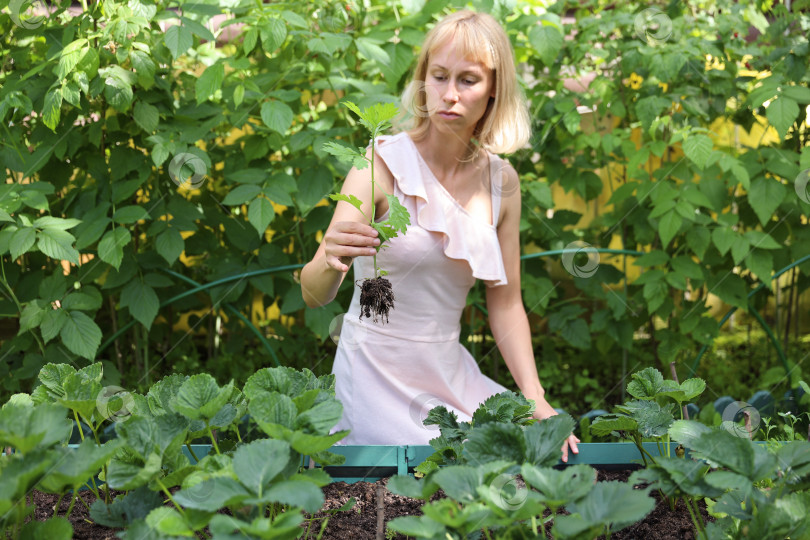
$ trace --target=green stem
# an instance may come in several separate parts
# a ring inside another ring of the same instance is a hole
[[[211,429],[206,420],[206,428],[209,436],[212,442],[212,445],[218,455],[222,455],[218,447],[215,437],[214,437]]]
[[[186,442],[186,446],[192,456],[196,462],[199,462],[199,458],[196,455],[191,446],[188,442]]]
[[[60,494],[58,499],[54,508],[54,511],[52,515],[52,518],[57,516],[58,512],[58,509],[62,499],[64,496],[64,494]]]
[[[371,219],[370,224],[373,225],[376,213],[375,194],[375,177],[374,173],[375,149],[375,141],[377,133],[376,129],[372,132],[371,149]],[[378,277],[380,272],[378,267],[375,253],[373,257],[374,273],[374,278]]]
[[[168,498],[177,509],[184,518],[185,520],[186,516],[182,507],[176,503],[176,502],[169,491],[161,481],[159,477],[155,479],[161,489]]]
[[[79,432],[81,440],[83,441],[85,440],[79,419],[78,415],[76,410],[73,410],[75,421],[77,425]]]
[[[696,536],[700,536],[701,534],[705,537],[705,532],[699,523],[694,511],[690,503],[691,497],[688,496],[683,499],[695,527]]]

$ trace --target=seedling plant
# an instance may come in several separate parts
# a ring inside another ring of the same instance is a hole
[[[390,122],[398,113],[398,108],[390,103],[376,104],[361,111],[357,105],[349,101],[343,103],[360,118],[360,123],[371,133],[370,159],[362,149],[347,147],[331,140],[324,144],[323,149],[336,157],[342,162],[361,169],[371,165],[371,212],[368,216],[362,209],[363,201],[351,194],[331,194],[330,199],[337,201],[345,201],[358,209],[372,227],[378,232],[380,243],[375,249],[378,253],[389,241],[400,233],[405,234],[410,221],[410,216],[407,210],[393,194],[385,193],[390,210],[388,219],[379,222],[375,221],[375,190],[380,188],[376,185],[374,170],[375,142],[378,136],[390,126]],[[365,316],[376,321],[384,317],[388,322],[388,315],[394,304],[394,294],[390,281],[384,277],[388,273],[377,265],[377,255],[373,255],[374,278],[366,278],[362,281],[360,302],[361,308],[361,318]]]

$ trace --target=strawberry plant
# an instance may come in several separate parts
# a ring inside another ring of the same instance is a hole
[[[683,420],[683,405],[699,396],[705,390],[705,382],[698,378],[692,378],[680,383],[670,380],[665,380],[659,370],[651,366],[633,374],[627,386],[627,392],[636,399],[628,401],[616,407],[617,413],[600,416],[590,425],[590,433],[600,438],[612,434],[622,438],[632,440],[638,448],[644,464],[656,459],[644,449],[642,442],[646,439],[653,439],[659,444],[659,454],[670,456],[668,429],[675,419],[674,413],[676,406]]]
[[[410,222],[410,216],[406,208],[402,206],[397,197],[392,194],[385,193],[389,208],[389,218],[378,223],[375,219],[375,189],[379,189],[374,179],[374,165],[375,147],[377,136],[390,126],[390,122],[398,113],[397,107],[390,103],[373,105],[361,111],[356,104],[346,100],[345,105],[359,117],[361,123],[371,134],[370,150],[371,158],[367,157],[362,149],[351,148],[332,141],[327,142],[322,146],[323,150],[333,155],[343,162],[351,165],[358,169],[362,169],[371,164],[371,213],[367,216],[362,209],[363,201],[350,194],[330,194],[331,200],[348,202],[363,214],[369,225],[379,233],[380,244],[375,248],[378,253],[391,238],[397,237],[400,232],[405,233]],[[388,314],[394,303],[394,296],[390,281],[383,277],[388,273],[378,267],[376,253],[373,257],[374,277],[364,279],[361,286],[361,314],[376,320],[382,317],[388,318]]]
[[[70,524],[62,517],[21,526],[34,508],[25,504],[24,495],[34,488],[63,497],[87,485],[97,498],[88,509],[93,520],[105,526],[126,528],[125,536],[159,538],[195,535],[207,527],[216,535],[239,534],[247,538],[295,538],[303,533],[304,512],[315,513],[324,503],[321,488],[332,480],[322,469],[302,469],[303,455],[314,456],[320,463],[339,464],[344,458],[326,450],[348,432],[328,433],[342,415],[342,407],[334,396],[334,378],[288,368],[266,368],[255,373],[240,391],[232,381],[221,387],[208,373],[192,376],[172,375],[154,383],[146,394],[124,393],[123,406],[108,408],[100,382],[103,370],[98,362],[78,371],[67,365],[48,364],[38,373],[41,384],[32,395],[16,394],[0,411],[0,445],[11,447],[15,453],[0,460],[0,526],[14,535],[47,535],[58,540],[71,538]],[[181,450],[197,437],[206,437],[211,443],[211,453],[192,463]],[[126,495],[112,500],[96,486],[96,476],[109,487],[129,491]],[[101,443],[104,420],[114,421],[114,439]],[[73,425],[84,439],[77,448],[66,447]],[[249,409],[253,426],[243,436],[238,423]],[[84,500],[71,494],[70,514],[76,502]],[[226,507],[231,515],[215,515]],[[164,507],[164,498],[173,505]]]
[[[395,493],[427,501],[440,488],[448,498],[425,504],[422,517],[399,517],[388,523],[391,530],[421,538],[465,538],[469,534],[483,530],[491,538],[490,531],[498,538],[529,537],[545,537],[545,523],[554,519],[554,538],[592,538],[630,525],[651,511],[655,503],[644,490],[636,490],[630,485],[614,482],[595,485],[595,470],[585,465],[572,466],[562,471],[551,468],[558,463],[560,448],[575,424],[568,415],[558,415],[539,422],[532,418],[534,403],[510,391],[490,398],[475,411],[471,422],[458,422],[456,415],[441,407],[432,409],[423,423],[440,425],[441,435],[430,442],[437,451],[416,469],[425,475],[421,481],[408,476],[396,476],[389,481],[388,488]],[[522,476],[528,488],[518,488],[515,479],[517,473]],[[556,514],[563,507],[570,512],[568,517]],[[552,514],[544,521],[543,514],[547,508]]]

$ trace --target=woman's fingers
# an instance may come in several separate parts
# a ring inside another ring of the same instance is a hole
[[[567,439],[563,445],[561,449],[562,453],[562,461],[567,464],[568,458],[568,451],[569,445],[573,454],[578,454],[578,450],[577,443],[581,442],[577,437],[572,434]]]
[[[353,259],[359,256],[374,256],[377,252],[375,247],[380,244],[377,231],[368,225],[355,222],[338,222],[328,231],[324,238],[324,242],[326,254],[326,261],[329,266],[341,272],[347,272]]]

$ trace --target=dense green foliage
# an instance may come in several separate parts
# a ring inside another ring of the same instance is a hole
[[[266,368],[253,374],[241,390],[231,382],[221,388],[208,373],[191,376],[171,375],[153,384],[147,393],[112,392],[101,400],[102,364],[96,363],[77,371],[66,364],[48,364],[38,373],[41,384],[33,394],[15,394],[0,410],[0,447],[10,446],[16,453],[0,458],[0,531],[18,537],[40,537],[45,526],[54,540],[72,538],[72,530],[66,519],[57,515],[45,522],[22,523],[35,508],[27,504],[26,496],[32,488],[72,498],[67,516],[78,499],[69,493],[86,484],[98,498],[89,511],[94,521],[109,527],[126,527],[126,537],[173,538],[192,535],[208,526],[218,538],[242,532],[247,538],[296,538],[303,533],[304,511],[314,513],[325,503],[321,488],[332,480],[322,469],[303,469],[302,456],[311,456],[326,464],[341,464],[344,458],[326,450],[349,432],[329,433],[342,415],[342,405],[334,398],[334,378],[288,368]],[[189,443],[199,437],[209,438],[213,450],[208,456],[195,456]],[[66,446],[75,425],[80,434],[89,429],[93,433],[74,449]],[[115,439],[101,442],[102,427],[114,425]],[[107,487],[127,491],[126,495],[112,500]],[[248,425],[241,424],[246,411],[250,413]],[[216,514],[223,507],[231,510],[230,515]],[[157,492],[161,492],[174,507],[164,506],[164,499]],[[105,482],[102,489],[96,483],[95,477]],[[182,489],[172,494],[169,490],[177,485]],[[182,450],[186,446],[193,461]]]
[[[218,380],[244,380],[271,360],[267,347],[286,365],[328,373],[334,350],[328,329],[347,304],[352,285],[348,279],[336,302],[319,309],[305,309],[293,269],[244,277],[182,298],[190,287],[230,276],[309,261],[332,212],[324,198],[347,173],[347,166],[324,151],[323,144],[336,138],[360,148],[368,142],[362,128],[336,100],[345,97],[362,106],[397,101],[426,28],[454,2],[440,1],[256,4],[233,1],[176,5],[142,0],[110,0],[85,5],[72,16],[65,1],[45,19],[26,19],[13,2],[0,15],[1,39],[0,112],[3,128],[0,162],[10,181],[0,187],[0,241],[3,331],[0,367],[4,394],[33,388],[37,371],[48,362],[104,363],[105,382],[142,390],[170,372],[209,372]],[[525,202],[521,228],[524,252],[580,245],[586,253],[561,259],[567,274],[539,259],[524,261],[524,299],[538,326],[535,350],[555,404],[596,407],[628,367],[689,361],[718,335],[718,321],[708,314],[710,294],[745,311],[753,284],[774,285],[770,274],[810,252],[806,171],[810,166],[807,144],[808,65],[807,18],[798,2],[793,7],[716,2],[671,3],[665,12],[632,3],[615,6],[597,0],[541,6],[481,1],[472,5],[493,13],[509,31],[530,103],[535,134],[529,147],[513,156]],[[479,287],[471,294],[461,336],[483,339],[486,349],[475,351],[485,372],[507,383],[506,371],[486,334]],[[781,333],[788,337],[800,294],[809,284],[807,262],[791,272],[782,299]],[[648,252],[636,261],[589,257],[586,246],[621,247]],[[557,359],[607,357],[608,361],[573,380]],[[580,220],[582,212],[556,208],[551,194],[565,191],[595,218]],[[733,124],[760,142],[745,146],[712,129]],[[572,91],[570,81],[585,81],[595,75],[585,91]],[[751,300],[760,309],[768,296],[765,290]],[[246,320],[255,321],[263,340],[260,344]],[[801,368],[790,370],[791,388],[801,375]],[[767,124],[779,135],[764,137]]]

